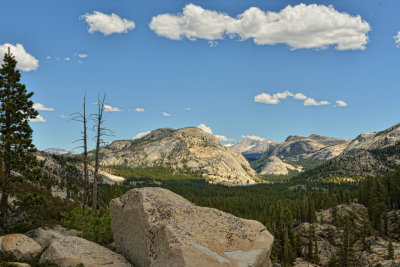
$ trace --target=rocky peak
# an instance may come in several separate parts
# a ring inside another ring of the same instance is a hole
[[[304,139],[306,137],[295,135],[289,135],[284,142],[288,142],[300,140]]]
[[[122,165],[134,168],[167,166],[177,170],[185,170],[189,169],[196,172],[200,172],[207,180],[213,183],[241,184],[254,183],[257,178],[255,172],[241,154],[228,148],[222,146],[216,137],[196,127],[188,127],[179,130],[165,129],[160,129],[152,132],[142,138],[135,140],[128,140],[124,142],[118,141],[123,145],[116,146],[115,144],[102,148],[102,153],[104,156],[101,162],[102,166],[115,165]]]

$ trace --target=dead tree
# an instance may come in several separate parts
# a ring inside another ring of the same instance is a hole
[[[92,208],[96,213],[98,206],[98,182],[99,160],[99,153],[101,145],[107,143],[103,139],[104,136],[113,136],[112,131],[104,127],[103,113],[105,104],[106,94],[104,94],[101,101],[99,96],[97,102],[98,106],[98,110],[97,114],[94,114],[94,118],[95,122],[94,128],[96,132],[96,137],[95,135],[96,140],[95,159],[94,169],[93,186],[93,193]]]
[[[83,130],[81,131],[82,137],[82,138],[75,141],[76,142],[80,141],[83,142],[83,146],[78,146],[84,149],[83,156],[84,172],[83,170],[84,176],[84,183],[85,181],[84,190],[83,204],[82,207],[84,212],[88,206],[89,187],[88,166],[88,160],[87,139],[87,127],[86,106],[86,92],[85,94],[83,104],[83,113],[78,112],[73,114],[74,115],[71,120],[78,121],[82,123],[83,125]]]

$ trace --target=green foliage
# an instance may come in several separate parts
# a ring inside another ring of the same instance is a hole
[[[204,179],[200,173],[192,171],[188,168],[179,170],[176,170],[171,167],[166,167],[162,166],[141,168],[132,168],[127,166],[119,165],[111,165],[103,168],[114,175],[123,177],[131,181],[138,180],[158,180],[162,181],[169,180],[177,180],[200,179]]]
[[[100,208],[96,213],[89,209],[84,212],[79,206],[70,212],[62,212],[61,214],[63,217],[61,221],[63,225],[69,228],[73,228],[81,231],[79,236],[86,239],[97,243],[103,245],[107,245],[113,242],[113,236],[111,228],[111,219],[109,214],[109,210],[104,208]]]
[[[33,96],[32,92],[28,93],[24,84],[20,84],[20,73],[16,68],[17,63],[13,55],[9,51],[4,56],[3,63],[0,69],[0,99],[1,103],[0,110],[0,145],[2,148],[0,151],[0,161],[2,164],[2,170],[0,176],[0,185],[3,193],[0,205],[0,213],[5,214],[8,209],[8,195],[10,192],[10,184],[15,176],[14,173],[24,174],[28,173],[35,164],[35,155],[34,157],[35,148],[32,142],[32,130],[29,124],[29,120],[36,117],[38,113],[33,107],[33,102],[29,99]]]
[[[11,262],[21,262],[13,253],[9,253],[5,254],[6,253],[0,253],[0,267],[8,267],[19,266]],[[39,263],[42,253],[38,253],[34,258],[33,260],[29,261],[22,261],[23,263],[27,263],[32,267],[58,267],[60,266],[54,263],[49,260],[47,260],[41,263]]]
[[[394,250],[392,242],[390,238],[389,237],[388,252],[388,259],[390,260],[394,259]]]
[[[395,171],[382,176],[368,177],[361,182],[358,191],[358,196],[359,202],[368,208],[368,214],[373,228],[378,230],[381,236],[387,236],[388,232],[388,222],[387,211],[400,206],[400,168]]]

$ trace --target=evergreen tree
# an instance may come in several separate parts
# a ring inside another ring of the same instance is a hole
[[[353,261],[354,261],[353,254],[353,250],[352,246],[353,244],[351,234],[353,229],[351,227],[350,221],[348,217],[346,217],[345,221],[346,223],[342,238],[342,242],[338,255],[338,263],[342,266],[348,267],[349,266],[354,266]]]
[[[394,259],[394,250],[393,245],[391,239],[389,239],[388,250],[388,259]]]
[[[0,183],[2,195],[0,205],[0,215],[5,215],[8,210],[8,197],[10,193],[10,184],[14,177],[14,172],[24,175],[28,172],[35,163],[35,157],[33,153],[36,149],[32,143],[32,130],[28,121],[37,117],[38,113],[33,107],[33,103],[30,99],[34,92],[27,92],[25,85],[20,83],[21,74],[16,68],[17,63],[9,48],[7,53],[4,56],[3,63],[0,69],[0,99],[1,103],[0,112],[0,141],[1,181]]]
[[[314,239],[315,231],[314,226],[310,224],[309,229],[308,239],[307,246],[307,259],[310,261],[312,261],[314,257]]]
[[[310,198],[308,205],[308,221],[311,223],[315,222],[316,220],[317,222],[316,213],[315,206],[315,202],[311,199]]]

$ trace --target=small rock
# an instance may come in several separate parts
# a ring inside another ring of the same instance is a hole
[[[9,234],[11,235],[2,236],[0,240],[1,244],[1,252],[7,254],[13,254],[18,260],[29,261],[33,260],[36,255],[42,251],[41,246],[35,241],[31,238],[25,235],[21,234]]]
[[[47,247],[56,240],[60,239],[60,238],[64,237],[64,236],[57,232],[52,230],[45,230],[41,228],[37,229],[35,229],[30,231],[25,234],[30,237],[38,243],[42,248],[46,248]]]
[[[54,242],[50,246],[42,255],[39,262],[42,263],[48,260],[57,264],[63,267],[75,266],[79,264],[84,264],[85,267],[95,267],[99,266],[118,267],[128,267],[132,266],[124,257],[99,245],[84,239],[78,237],[66,236]]]

